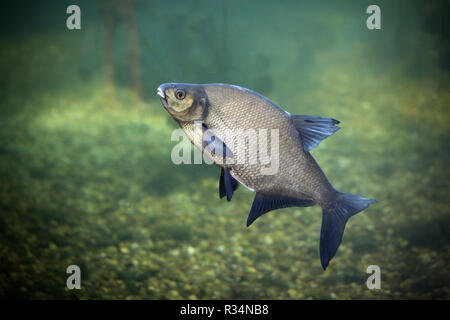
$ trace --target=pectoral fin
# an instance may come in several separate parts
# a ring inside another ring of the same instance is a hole
[[[309,151],[319,144],[322,140],[333,134],[335,132],[341,128],[335,125],[339,123],[337,120],[330,118],[310,116],[300,115],[291,115],[294,125],[301,135],[303,146],[305,151]]]
[[[305,200],[287,197],[282,196],[270,195],[263,195],[259,193],[256,193],[247,221],[247,227],[249,227],[257,218],[266,213],[273,210],[281,208],[294,207],[292,206],[304,207],[311,206],[315,204],[315,202],[311,200]]]
[[[234,156],[233,152],[227,147],[225,143],[210,130],[208,128],[204,123],[203,125],[203,137],[202,144],[203,142],[203,147],[211,152],[211,153],[220,155],[224,157],[226,157],[233,158]]]
[[[237,188],[239,185],[238,181],[232,177],[228,169],[224,168],[221,169],[221,174],[219,184],[219,190],[220,198],[223,198],[226,194],[227,198],[227,201],[230,201],[232,197],[234,192]]]

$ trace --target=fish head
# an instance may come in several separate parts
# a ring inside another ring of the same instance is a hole
[[[157,90],[157,93],[164,107],[176,120],[185,121],[195,121],[202,120],[206,117],[208,106],[208,101],[206,93],[202,85],[179,83],[166,83],[159,86]]]

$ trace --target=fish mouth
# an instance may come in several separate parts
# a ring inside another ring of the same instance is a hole
[[[157,90],[157,95],[159,96],[162,103],[165,109],[169,108],[168,107],[167,98],[163,89],[162,86],[159,86]]]
[[[164,99],[165,99],[165,94],[162,88],[161,87],[161,86],[157,88],[157,95]]]

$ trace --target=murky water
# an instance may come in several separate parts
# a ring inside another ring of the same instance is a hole
[[[360,2],[206,1],[80,1],[82,30],[68,31],[65,23],[69,1],[11,2],[1,19],[0,77],[1,81],[0,156],[0,296],[20,298],[249,299],[347,299],[450,298],[449,185],[449,74],[448,5],[442,2],[380,1],[382,30],[367,30],[365,10],[370,3]],[[178,127],[162,107],[155,93],[158,85],[165,82],[225,82],[248,87],[272,99],[290,113],[332,117],[341,121],[341,129],[311,152],[337,189],[377,199],[377,203],[349,220],[340,249],[325,272],[320,266],[319,251],[321,212],[319,207],[282,209],[266,214],[247,229],[245,225],[254,194],[240,187],[230,202],[218,199],[219,167],[206,165],[174,165],[171,161],[171,132]],[[368,265],[379,265],[381,272],[381,290],[369,290],[366,285]],[[67,266],[78,265],[81,270],[81,290],[67,290]]]

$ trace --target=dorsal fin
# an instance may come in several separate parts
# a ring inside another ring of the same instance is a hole
[[[221,173],[219,184],[219,192],[220,198],[223,198],[226,194],[227,198],[227,201],[230,201],[232,197],[234,192],[237,188],[239,185],[238,181],[232,177],[228,169],[226,168],[222,168]]]
[[[305,151],[309,151],[319,144],[322,140],[333,134],[335,132],[341,128],[335,125],[339,123],[337,120],[330,118],[310,116],[300,115],[291,115],[291,118],[296,128],[301,135],[303,146]]]
[[[247,221],[247,227],[251,225],[256,219],[267,212],[281,208],[293,207],[294,206],[304,207],[311,206],[315,204],[315,202],[311,200],[305,200],[287,197],[282,196],[270,195],[265,195],[258,193],[256,193]]]

